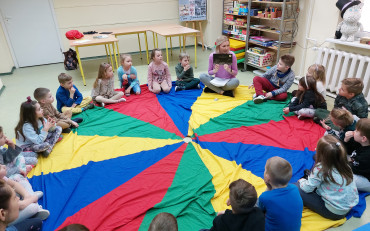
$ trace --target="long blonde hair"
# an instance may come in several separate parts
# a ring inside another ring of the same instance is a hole
[[[221,44],[224,42],[229,41],[229,38],[227,36],[223,35],[219,36],[216,40],[215,44],[216,48],[216,53],[219,53],[219,49]]]
[[[99,79],[104,79],[106,74],[106,70],[110,67],[112,66],[108,63],[103,62],[103,63],[100,64],[99,69],[98,75],[94,83],[93,88],[96,88],[98,85]]]
[[[312,70],[313,75],[311,76],[317,81],[321,81],[325,86],[326,80],[325,67],[323,65],[319,64],[314,64],[309,67],[309,70]]]

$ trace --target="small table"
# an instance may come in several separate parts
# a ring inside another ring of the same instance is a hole
[[[169,37],[171,40],[171,37],[175,36],[179,36],[180,46],[180,50],[181,48],[181,41],[180,37],[182,36],[183,38],[183,42],[184,46],[183,49],[185,49],[185,36],[188,35],[194,35],[195,45],[195,68],[197,68],[197,58],[196,54],[197,38],[197,33],[199,33],[199,31],[197,30],[181,26],[182,25],[172,24],[165,24],[161,25],[151,26],[149,30],[156,34],[157,46],[158,48],[158,40],[157,36],[158,34],[166,38],[166,46],[167,64],[169,64],[168,47],[168,42],[167,38]],[[171,54],[172,52],[172,40],[171,42]],[[154,40],[154,35],[153,38]]]
[[[138,38],[138,41],[139,45],[140,55],[142,55],[141,44],[140,40],[140,36],[139,36],[141,33],[144,34],[146,50],[147,62],[149,65],[149,55],[148,51],[147,34],[146,32],[149,30],[149,26],[133,26],[129,27],[124,27],[109,29],[103,30],[106,31],[112,32],[112,36],[113,34],[117,39],[117,36],[133,34],[137,34]],[[117,52],[119,55],[119,50],[118,43],[116,43],[117,45]],[[102,32],[100,29],[98,32]]]
[[[100,34],[96,34],[94,35],[86,35],[82,38],[77,40],[72,40],[70,41],[70,45],[71,47],[75,47],[80,70],[83,80],[84,86],[86,86],[86,84],[83,70],[79,52],[79,47],[83,47],[99,45],[105,45],[106,54],[108,59],[108,51],[109,49],[109,54],[111,62],[112,67],[114,70],[114,65],[110,46],[112,46],[116,64],[117,69],[118,69],[117,56],[115,48],[114,43],[117,43],[118,39],[114,37],[116,36],[110,35],[105,35],[108,37],[104,38],[93,38],[97,36],[103,36]],[[109,63],[109,58],[108,61]],[[107,47],[108,44],[108,48]]]

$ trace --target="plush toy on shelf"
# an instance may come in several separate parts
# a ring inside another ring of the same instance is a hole
[[[337,0],[339,1],[335,4],[341,12],[341,16],[343,19],[343,21],[339,23],[336,30],[335,37],[336,39],[340,39],[342,41],[353,42],[355,39],[355,35],[359,30],[362,31],[363,29],[362,25],[359,21],[361,16],[361,9],[363,5],[360,0]]]

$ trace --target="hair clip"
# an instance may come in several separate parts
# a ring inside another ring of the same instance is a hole
[[[341,146],[340,142],[336,142],[336,146],[339,147]]]
[[[308,87],[307,78],[306,74],[304,77],[305,78],[305,82],[307,89]]]
[[[31,103],[32,101],[30,96],[28,96],[27,99],[27,103]]]

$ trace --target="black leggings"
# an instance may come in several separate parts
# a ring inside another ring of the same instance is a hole
[[[17,229],[19,231],[38,231],[42,230],[42,220],[38,218],[30,218],[14,225]]]

